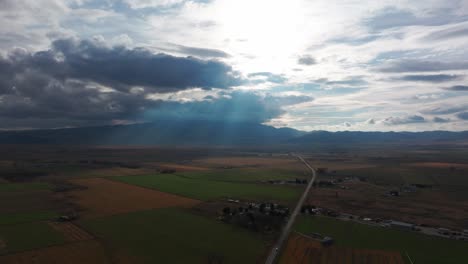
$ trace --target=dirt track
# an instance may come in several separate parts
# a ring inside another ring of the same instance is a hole
[[[100,178],[91,178],[89,179],[79,179],[71,181],[75,184],[88,187],[88,189],[72,191],[69,196],[73,203],[77,203],[83,210],[80,214],[85,218],[97,217],[101,216],[117,214],[150,209],[172,207],[191,207],[201,202],[200,201],[171,194],[118,182],[113,181]]]
[[[90,240],[94,237],[88,233],[80,228],[74,224],[70,222],[49,222],[49,225],[57,231],[63,234],[64,237],[66,241],[71,242]]]

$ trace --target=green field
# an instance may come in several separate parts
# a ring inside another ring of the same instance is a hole
[[[468,263],[468,242],[457,241],[430,236],[384,228],[370,226],[353,222],[342,221],[325,217],[316,217],[308,216],[306,217],[300,217],[298,222],[296,223],[295,230],[305,234],[315,232],[330,236],[334,238],[337,245],[358,248],[393,250],[400,251],[403,256],[409,255],[414,263],[435,264],[451,264]]]
[[[0,184],[0,192],[17,191],[21,191],[40,190],[48,190],[52,188],[51,184],[45,183],[40,183],[33,182],[29,183],[4,183]]]
[[[198,199],[203,200],[208,200],[228,197],[241,199],[266,200],[272,200],[290,202],[296,200],[301,192],[301,188],[285,186],[274,186],[270,185],[241,182],[233,182],[214,180],[214,174],[191,173],[185,174],[160,174],[141,176],[125,176],[113,177],[112,179],[135,185],[156,189],[162,191]]]
[[[29,250],[53,245],[64,243],[64,239],[62,235],[54,230],[47,223],[43,222],[30,222],[32,223],[27,223],[11,225],[0,225],[0,239],[2,239],[6,245],[6,252],[10,253],[13,252]]]
[[[193,172],[175,173],[178,175],[182,175],[185,177],[194,179],[209,180],[223,181],[234,182],[255,182],[271,180],[293,180],[297,178],[305,178],[304,174],[292,171],[287,170],[275,169],[266,169],[248,168],[246,169],[227,169],[223,170],[201,171]]]
[[[145,260],[149,263],[222,263],[214,261],[220,260],[224,263],[254,263],[260,258],[266,247],[265,242],[251,233],[213,220],[176,209],[158,209],[160,210],[144,211],[83,221],[82,225],[100,238],[109,243],[114,250],[122,250],[131,255]]]
[[[6,214],[0,213],[0,225],[8,225],[22,223],[23,223],[46,220],[50,220],[58,217],[58,214],[54,212],[50,211],[39,211],[35,212],[28,212],[8,213]]]

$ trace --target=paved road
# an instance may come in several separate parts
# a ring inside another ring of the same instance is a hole
[[[299,200],[286,225],[283,229],[278,240],[272,249],[265,263],[268,264],[273,264],[279,254],[281,249],[289,234],[297,216],[316,178],[316,172],[302,157],[298,155],[293,155],[295,156],[304,163],[304,165],[310,169],[312,173],[312,176],[304,192]]]

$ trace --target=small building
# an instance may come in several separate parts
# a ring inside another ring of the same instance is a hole
[[[324,246],[329,246],[333,244],[334,243],[334,239],[330,237],[327,236],[325,237],[321,240],[321,244]]]
[[[396,221],[392,221],[389,223],[391,227],[403,230],[413,230],[414,228],[414,224],[404,222]]]

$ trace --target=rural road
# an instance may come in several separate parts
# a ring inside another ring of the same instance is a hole
[[[272,249],[265,263],[268,264],[273,264],[278,256],[283,245],[286,240],[287,239],[292,227],[299,212],[315,180],[317,175],[315,170],[299,155],[292,155],[295,156],[304,163],[304,165],[310,169],[312,173],[312,176],[304,192],[298,202],[288,221],[286,225],[282,231],[278,240]]]

